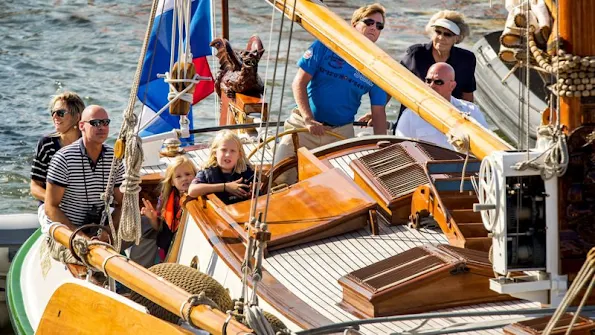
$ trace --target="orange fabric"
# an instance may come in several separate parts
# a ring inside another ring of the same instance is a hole
[[[174,192],[171,192],[169,196],[166,204],[164,208],[163,218],[172,232],[178,231],[177,230],[179,224],[179,220],[175,220],[175,216],[176,212],[175,207],[175,196]]]

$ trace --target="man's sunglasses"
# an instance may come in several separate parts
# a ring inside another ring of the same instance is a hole
[[[110,119],[92,119],[94,120],[84,121],[82,122],[88,123],[92,126],[94,127],[105,126],[109,126],[109,125],[111,121]]]
[[[62,118],[63,117],[68,113],[70,113],[66,110],[64,109],[60,109],[58,110],[52,110],[50,111],[52,118],[55,115]]]
[[[367,25],[365,26],[370,26],[374,24],[374,23],[376,24],[376,28],[380,31],[381,29],[382,31],[384,27],[384,23],[382,22],[375,21],[374,19],[368,18],[360,21]]]
[[[435,85],[440,86],[444,85],[446,83],[441,79],[439,79],[425,78],[425,82],[430,85],[430,84],[434,83]]]
[[[455,34],[451,32],[447,31],[443,31],[436,29],[434,29],[434,30],[437,35],[441,35],[445,37],[450,38],[454,36],[455,36]]]

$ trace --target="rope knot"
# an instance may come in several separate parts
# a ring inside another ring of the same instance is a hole
[[[182,316],[183,321],[188,322],[193,328],[198,328],[192,321],[191,316],[191,312],[194,307],[200,305],[205,305],[211,308],[219,309],[218,305],[211,299],[207,297],[205,291],[201,291],[198,295],[192,295],[188,297],[187,301],[185,301],[181,307],[181,311],[180,315]]]

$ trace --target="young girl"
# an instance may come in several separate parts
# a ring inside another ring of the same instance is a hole
[[[161,253],[162,259],[167,254],[174,235],[179,226],[182,212],[182,206],[180,203],[181,196],[186,193],[196,173],[196,169],[191,161],[184,156],[178,156],[167,168],[165,172],[165,176],[160,185],[161,191],[156,210],[148,200],[142,199],[144,206],[141,210],[141,214],[146,216],[154,230],[158,232],[157,237],[157,245],[163,252]]]
[[[211,146],[209,158],[204,167],[204,169],[198,172],[189,189],[189,196],[196,197],[213,193],[226,204],[231,204],[242,201],[249,197],[251,193],[250,187],[254,176],[254,171],[245,155],[241,141],[234,133],[229,130],[223,130],[218,132],[213,141]]]

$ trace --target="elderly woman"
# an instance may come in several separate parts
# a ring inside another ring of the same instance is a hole
[[[81,116],[81,114],[85,107],[84,103],[78,95],[72,92],[65,92],[53,97],[49,105],[49,110],[55,130],[55,133],[44,136],[39,140],[37,146],[31,169],[31,174],[30,191],[33,197],[43,203],[45,200],[45,186],[48,166],[51,159],[55,153],[62,147],[72,143],[81,137],[81,133],[78,126]],[[44,207],[42,203],[37,213],[45,218]],[[40,223],[45,223],[45,219],[40,218]]]
[[[457,85],[452,94],[455,98],[462,99],[473,102],[473,93],[476,89],[476,83],[474,75],[476,63],[475,55],[470,51],[455,46],[455,44],[461,43],[469,34],[469,27],[465,22],[463,15],[455,11],[443,10],[432,16],[426,27],[426,31],[430,36],[432,42],[425,44],[417,44],[409,47],[401,63],[422,80],[425,80],[425,76],[430,66],[438,62],[445,62],[451,65],[455,71]]]

